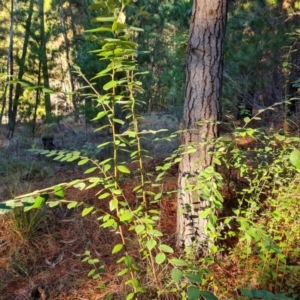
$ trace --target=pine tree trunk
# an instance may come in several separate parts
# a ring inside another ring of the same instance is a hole
[[[45,30],[45,21],[44,4],[44,0],[39,0],[39,6],[40,28],[40,38],[41,42],[40,47],[40,58],[42,66],[43,85],[46,89],[50,89],[49,76],[48,64],[47,59],[47,50],[46,46],[47,42],[47,36]],[[45,122],[47,123],[51,122],[52,112],[51,101],[49,92],[44,94],[45,106],[45,115],[46,113]]]
[[[14,34],[15,16],[15,5],[14,0],[11,0],[11,18],[10,31],[9,42],[8,53],[7,72],[8,76],[7,79],[7,84],[9,84],[8,82],[13,79],[12,78],[13,74],[14,76],[14,67],[13,54]],[[11,83],[9,86],[9,95],[8,108],[9,126],[8,131],[7,138],[10,139],[13,137],[13,133],[15,126],[13,111],[13,86]]]
[[[25,60],[26,60],[29,41],[30,36],[32,19],[33,11],[33,6],[34,2],[35,1],[31,0],[29,5],[28,12],[28,16],[25,25],[25,32],[24,41],[22,49],[22,55],[18,63],[19,67],[18,76],[18,80],[21,81],[25,72]],[[18,82],[16,85],[14,98],[12,106],[12,110],[9,123],[9,135],[11,139],[14,133],[19,103],[19,98],[21,97],[22,93],[22,88],[21,86]]]
[[[178,198],[177,239],[177,246],[183,248],[189,247],[195,244],[197,256],[207,253],[208,249],[208,237],[206,231],[208,219],[203,218],[199,218],[199,213],[210,206],[210,202],[202,200],[201,191],[191,191],[189,185],[197,185],[197,178],[201,172],[205,170],[208,166],[213,166],[213,157],[209,152],[213,147],[211,140],[217,136],[218,130],[216,121],[220,119],[221,112],[220,105],[220,98],[222,75],[223,42],[225,33],[227,8],[227,0],[194,0],[190,26],[189,40],[187,52],[186,81],[186,91],[184,108],[183,125],[185,130],[182,136],[183,154],[179,169],[179,176],[178,183],[179,187]],[[193,144],[196,150],[192,153],[187,154],[189,144]]]
[[[62,30],[62,34],[64,42],[64,46],[65,54],[68,70],[69,77],[70,91],[71,92],[70,96],[74,111],[74,122],[77,123],[79,119],[79,109],[76,100],[75,93],[74,78],[72,70],[71,60],[70,53],[69,40],[67,34],[67,30],[65,22],[65,16],[63,8],[61,8],[60,11],[60,21]],[[73,38],[75,38],[75,33],[73,30]],[[71,22],[73,23],[73,18]],[[75,26],[74,29],[75,31]]]

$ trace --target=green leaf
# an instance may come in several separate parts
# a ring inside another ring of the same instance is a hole
[[[148,233],[156,237],[160,237],[164,235],[159,231],[157,230],[149,230]]]
[[[116,224],[115,220],[113,219],[109,219],[108,221],[103,223],[102,226],[103,228],[112,227],[113,225],[113,228]]]
[[[99,27],[101,28],[97,28],[88,30],[85,31],[88,32],[94,33],[97,32],[112,32],[112,29],[111,28],[103,27]]]
[[[287,297],[281,294],[276,294],[274,295],[273,293],[266,290],[259,290],[251,289],[253,290],[244,289],[240,289],[242,295],[247,296],[247,297],[252,299],[253,298],[269,299],[280,300],[291,300],[294,298]],[[216,298],[205,298],[208,299],[218,299]]]
[[[111,119],[116,123],[123,125],[126,123],[123,121],[123,120],[115,118]]]
[[[126,298],[126,300],[131,300],[135,297],[135,293],[132,292],[128,294]]]
[[[56,92],[50,89],[44,88],[42,88],[42,91],[46,94],[52,94]]]
[[[143,223],[148,224],[155,224],[155,222],[151,219],[148,217],[146,218],[142,218],[139,220]]]
[[[89,160],[90,159],[86,158],[81,160],[78,162],[78,165],[82,165],[86,164]]]
[[[244,120],[244,121],[246,124],[250,122],[250,118],[249,117],[245,117]]]
[[[134,278],[134,279],[129,280],[124,284],[131,284],[132,286],[136,288],[140,286],[139,281],[138,280]]]
[[[14,204],[13,203],[9,203],[8,205],[8,201],[6,202],[1,202],[0,205],[0,214],[5,214],[12,210],[14,206]]]
[[[106,116],[108,113],[107,111],[101,111],[101,113],[100,111],[94,119],[92,119],[92,121],[99,120]]]
[[[200,296],[200,292],[198,288],[195,286],[192,285],[188,287],[187,291],[188,299],[191,300],[199,300]]]
[[[283,68],[284,67],[288,67],[289,66],[289,62],[286,61],[282,63]]]
[[[88,261],[89,264],[92,265],[99,262],[99,259],[95,259],[89,258]]]
[[[266,290],[252,290],[253,297],[256,297],[266,299],[273,299],[274,294]]]
[[[135,230],[137,234],[141,234],[145,229],[145,226],[143,225],[137,225],[136,227],[135,225]]]
[[[54,194],[56,198],[62,199],[65,195],[64,189],[60,186],[58,186],[54,187],[55,194],[54,192]]]
[[[117,198],[113,198],[113,199],[109,201],[109,203],[110,211],[111,211],[115,210],[118,206],[119,202]]]
[[[204,292],[200,292],[200,294],[204,299],[211,300],[218,300],[218,298],[212,294],[213,293],[206,291],[202,291]]]
[[[160,244],[162,245],[159,245],[159,249],[164,252],[169,253],[174,253],[174,250],[169,246],[164,244]]]
[[[122,276],[128,272],[128,269],[124,269],[120,271],[120,273],[119,271],[117,275],[120,276]]]
[[[216,156],[214,159],[214,163],[217,165],[221,165],[221,163],[220,158],[219,160]]]
[[[166,259],[166,255],[165,254],[161,252],[162,253],[158,253],[155,258],[156,263],[159,264],[163,263]]]
[[[118,244],[116,245],[115,245],[112,251],[112,255],[113,254],[117,253],[122,250],[123,246],[123,244]]]
[[[162,197],[162,193],[159,193],[155,195],[154,200],[158,200]]]
[[[293,166],[299,171],[300,171],[300,151],[296,149],[295,149],[291,152],[290,157],[290,161]]]
[[[103,86],[103,89],[106,91],[117,86],[118,82],[113,80],[107,83]]]
[[[106,193],[108,192],[101,194],[100,195],[98,198],[99,199],[104,199],[110,196],[110,193]]]
[[[93,22],[113,22],[117,20],[117,17],[95,17],[97,18],[93,18],[92,21]]]
[[[35,200],[34,205],[33,203],[32,208],[38,208],[45,204],[47,200],[49,197],[49,195],[47,194],[42,194],[38,196]]]
[[[286,139],[284,135],[276,134],[275,137],[278,141],[284,141]]]
[[[86,186],[87,185],[83,182],[80,182],[76,184],[75,183],[74,188],[80,189],[78,190],[83,190]]]
[[[151,239],[152,240],[148,240],[146,243],[146,247],[151,251],[157,244],[157,242],[155,240]]]
[[[60,204],[60,201],[52,201],[54,202],[49,202],[49,207],[52,207],[50,208],[55,207]]]
[[[118,165],[117,168],[120,172],[130,174],[130,171],[126,166],[122,165]]]
[[[95,208],[91,206],[92,207],[85,208],[82,212],[82,217],[86,216],[87,215]]]
[[[0,215],[5,214],[11,211],[15,206],[15,201],[6,201],[4,202],[0,202]]]
[[[193,283],[201,283],[201,279],[199,275],[197,274],[190,273],[186,274],[186,277]]]
[[[114,189],[110,191],[115,195],[121,195],[122,194],[122,190],[118,189]]]
[[[129,29],[133,31],[143,32],[144,30],[141,28],[136,27],[132,26],[130,26]]]
[[[126,267],[129,268],[132,266],[133,262],[133,261],[132,257],[127,255],[125,258],[124,262]]]
[[[68,210],[69,209],[75,208],[78,204],[78,202],[76,201],[74,201],[70,203],[67,205]]]
[[[211,208],[206,208],[206,209],[202,211],[199,215],[199,218],[206,218],[211,212]]]
[[[175,268],[173,269],[172,269],[171,273],[171,277],[174,282],[177,283],[180,281],[183,275],[183,272],[180,270],[176,268]]]
[[[131,212],[127,210],[128,211],[123,212],[120,216],[120,221],[129,221],[131,220],[133,216]]]
[[[107,164],[106,163],[103,167],[103,172],[105,172],[105,173],[109,171],[111,169],[111,165]]]
[[[95,269],[93,269],[89,271],[88,276],[89,277],[90,277],[95,273]]]
[[[251,290],[241,288],[240,290],[241,294],[249,298],[253,298],[253,295]]]
[[[84,174],[88,174],[94,172],[97,168],[98,167],[94,167],[87,169],[84,173]]]
[[[187,264],[184,260],[176,258],[172,258],[170,261],[174,266],[178,266],[179,267],[183,266],[187,266]]]

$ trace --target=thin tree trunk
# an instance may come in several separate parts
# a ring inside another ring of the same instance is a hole
[[[11,17],[10,34],[10,38],[8,50],[7,75],[8,73],[7,80],[7,85],[10,80],[11,80],[14,73],[14,69],[13,67],[14,63],[13,58],[13,46],[14,40],[13,42],[14,32],[14,26],[16,17],[15,16],[15,5],[14,0],[11,0]],[[10,139],[12,138],[15,125],[13,110],[13,85],[9,84],[9,89],[8,114],[9,120],[8,133],[7,138]]]
[[[41,91],[39,87],[36,91],[36,95],[34,111],[33,119],[32,124],[32,130],[33,138],[35,135],[36,123],[37,115],[37,111],[40,103],[40,99]],[[38,72],[38,77],[37,86],[40,86],[41,84],[41,70],[42,64],[40,59],[39,63]]]
[[[21,81],[25,72],[25,63],[30,35],[31,26],[33,11],[33,6],[34,2],[35,1],[31,0],[29,5],[28,14],[28,15],[25,26],[26,30],[25,31],[24,41],[23,45],[22,54],[19,64],[18,81]],[[18,107],[19,103],[19,99],[22,94],[22,88],[21,86],[18,82],[16,85],[15,94],[13,102],[11,109],[11,114],[9,120],[9,138],[13,138],[12,137],[14,133],[17,114]]]
[[[41,41],[40,48],[40,59],[42,64],[43,84],[46,89],[50,89],[49,79],[49,75],[47,59],[47,48],[46,50],[47,38],[45,32],[45,26],[44,5],[44,0],[39,0],[39,5],[40,27],[40,37]],[[50,94],[46,93],[45,93],[44,97],[45,103],[45,115],[46,113],[45,121],[46,123],[51,122],[52,111]]]
[[[5,84],[4,87],[4,89],[2,97],[2,105],[0,115],[0,124],[2,124],[3,117],[6,105],[6,97],[7,93],[8,81],[8,76]]]
[[[74,77],[72,72],[72,68],[70,60],[70,56],[69,41],[67,35],[64,12],[63,8],[61,8],[60,13],[60,21],[62,29],[62,34],[64,42],[65,47],[65,55],[67,63],[69,78],[69,82],[71,90],[71,92],[70,96],[74,111],[74,121],[78,123],[79,117],[79,113],[78,106],[76,102],[76,98],[74,94],[75,90],[74,81]],[[75,32],[73,32],[73,37],[75,37]],[[70,21],[73,22],[73,21],[74,20]]]
[[[227,5],[226,0],[194,0],[190,26],[186,72],[187,73],[183,123],[184,128],[186,129],[182,135],[182,143],[184,150],[179,169],[178,186],[179,184],[178,201],[177,240],[177,246],[183,248],[194,246],[196,247],[196,255],[207,254],[209,241],[206,229],[209,220],[205,218],[199,218],[199,214],[205,209],[209,207],[210,203],[202,198],[201,191],[191,187],[197,187],[199,176],[206,168],[213,165],[213,156],[208,152],[213,148],[212,139],[217,137],[217,122],[220,118],[221,113],[220,106],[220,99],[222,72],[223,43],[226,24]],[[189,145],[195,146],[195,152],[188,153]]]

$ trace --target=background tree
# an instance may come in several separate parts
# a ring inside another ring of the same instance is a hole
[[[31,26],[33,11],[34,2],[35,1],[31,0],[29,4],[28,13],[27,20],[26,18],[25,25],[25,29],[24,40],[22,49],[22,53],[21,57],[18,61],[19,69],[17,79],[18,77],[18,81],[21,81],[25,72],[25,66],[28,48],[28,45],[30,36]],[[9,139],[13,137],[13,133],[14,133],[17,115],[18,111],[19,99],[22,93],[22,88],[20,84],[21,83],[17,83],[15,89],[13,104],[14,105],[10,106],[9,113]],[[10,88],[13,89],[13,85],[10,85]]]
[[[229,1],[227,29],[225,41],[224,76],[223,84],[222,103],[224,118],[237,117],[242,106],[247,106],[254,110],[262,109],[288,98],[293,97],[292,84],[299,78],[298,58],[299,54],[299,42],[296,36],[291,33],[299,26],[299,16],[294,4],[287,9],[282,3],[282,1],[248,1],[240,0],[238,1]],[[267,127],[274,125],[278,127],[282,124],[283,114],[274,116],[273,111],[269,111],[265,114],[261,124]],[[289,63],[289,67],[284,67],[282,63],[284,59]],[[282,114],[285,110],[281,107]]]
[[[190,187],[197,187],[197,182],[202,173],[209,167],[213,166],[213,157],[210,153],[212,145],[212,139],[217,137],[218,132],[217,123],[221,115],[220,102],[220,98],[222,78],[222,67],[223,45],[225,33],[227,8],[226,1],[220,0],[195,0],[193,6],[191,20],[187,53],[186,82],[186,89],[183,120],[184,132],[182,133],[183,155],[179,168],[179,178],[177,234],[177,245],[184,248],[196,244],[197,252],[201,251],[206,253],[208,245],[208,238],[206,233],[206,229],[208,222],[208,218],[199,218],[199,213],[211,205],[205,194],[199,190]],[[194,151],[188,151],[193,144]]]
[[[7,84],[9,80],[12,80],[12,76],[14,75],[14,58],[13,54],[14,40],[14,30],[16,19],[16,17],[15,12],[17,3],[13,0],[11,0],[11,19],[10,26],[9,43],[7,61],[7,75],[8,73],[7,80]],[[13,86],[11,85],[9,86],[8,105],[8,111],[9,119],[11,120],[14,118],[13,113]],[[8,138],[12,138],[12,133],[8,132]],[[3,105],[5,105],[6,101],[3,101]]]

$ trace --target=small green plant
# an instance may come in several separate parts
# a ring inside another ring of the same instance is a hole
[[[13,229],[16,234],[22,239],[28,241],[32,240],[45,225],[46,207],[36,208],[38,209],[32,209],[28,211],[24,211],[23,207],[15,207],[10,213],[11,217],[10,218],[13,223]]]
[[[231,260],[238,260],[241,268],[248,272],[243,278],[244,286],[254,286],[266,289],[263,293],[252,289],[249,295],[267,294],[273,299],[286,299],[281,294],[285,294],[297,298],[299,293],[295,287],[298,283],[291,278],[299,278],[299,268],[292,257],[300,257],[296,245],[299,238],[299,218],[291,212],[298,210],[297,198],[299,182],[299,175],[296,170],[299,166],[299,155],[296,149],[300,142],[300,138],[286,137],[276,132],[267,134],[264,130],[259,129],[247,128],[251,118],[245,118],[245,127],[237,128],[234,139],[244,139],[251,138],[251,144],[240,147],[236,145],[232,148],[225,146],[222,141],[217,147],[219,162],[229,171],[231,192],[234,192],[235,206],[231,208],[232,215],[220,219],[218,223],[225,239],[235,236],[239,239],[237,244],[231,251]],[[252,118],[257,119],[262,111]],[[270,296],[272,292],[277,295]],[[252,275],[255,269],[256,275]]]

